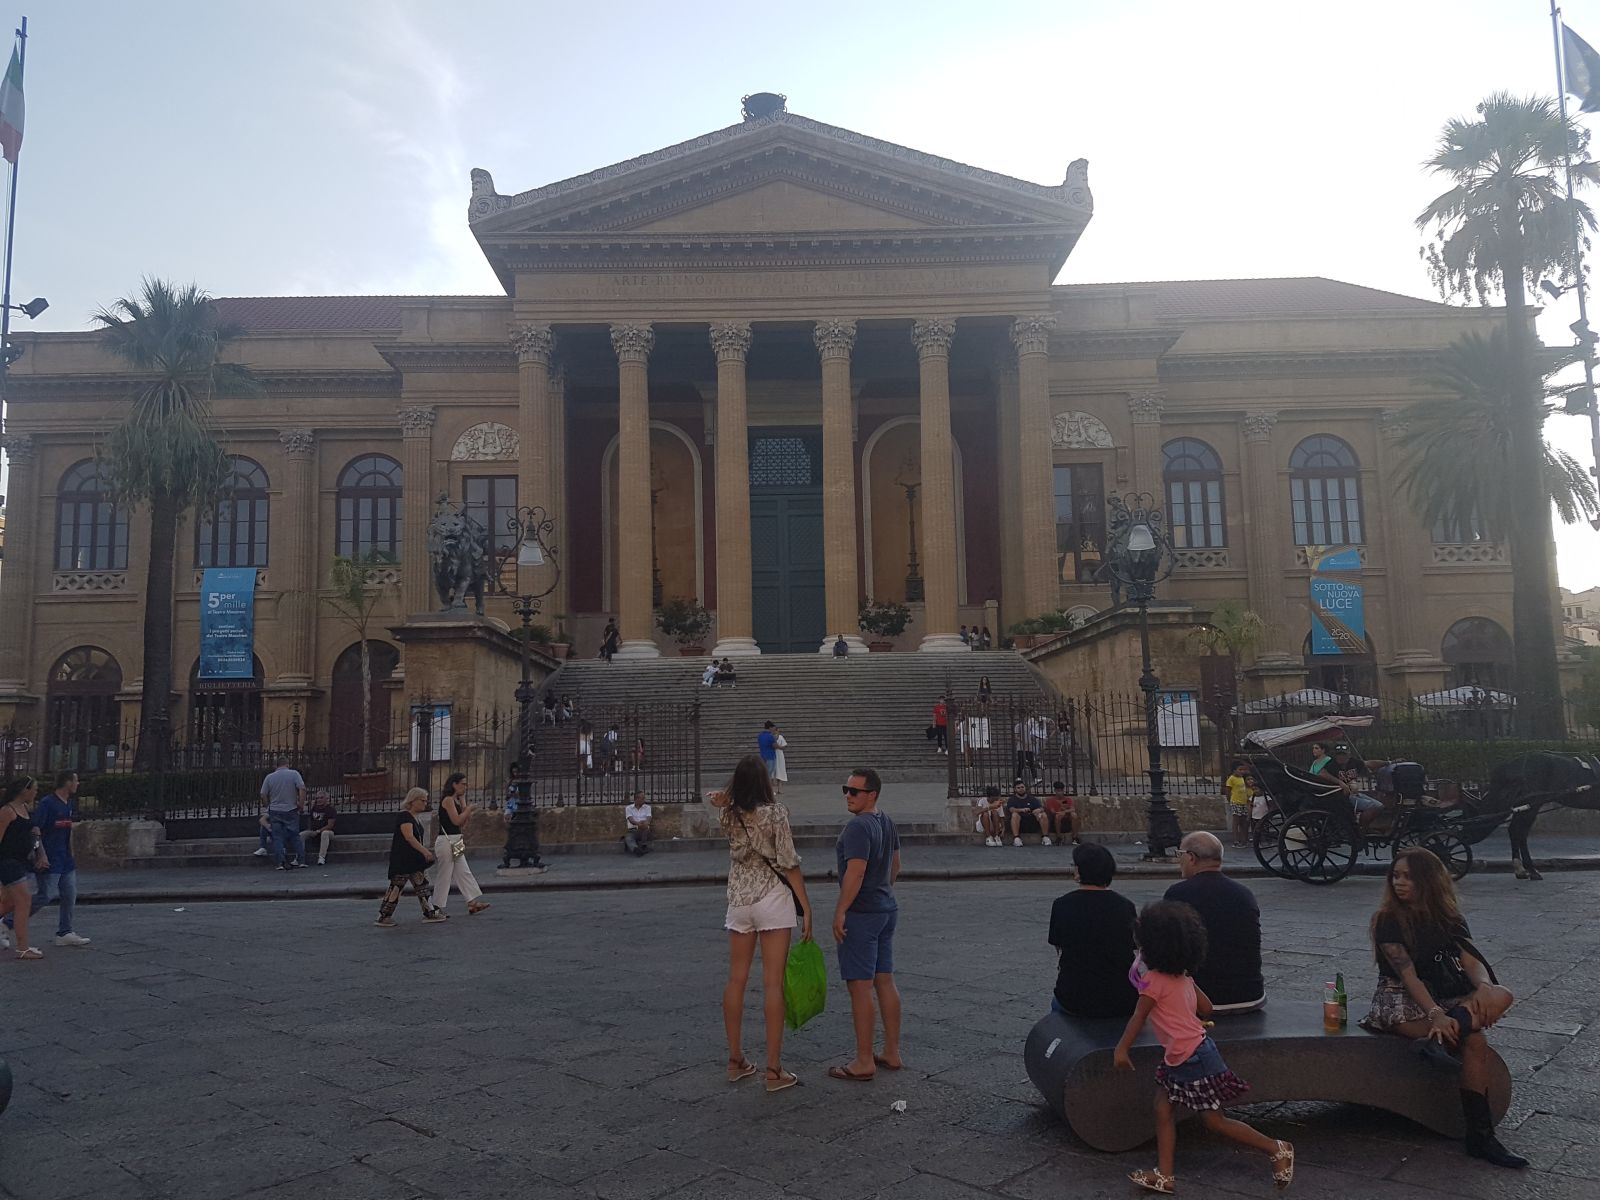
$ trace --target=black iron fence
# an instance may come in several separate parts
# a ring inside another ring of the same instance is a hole
[[[525,730],[517,708],[472,711],[434,700],[413,699],[399,703],[390,725],[399,735],[365,764],[358,751],[306,747],[302,722],[199,741],[172,734],[141,755],[140,730],[134,725],[95,729],[93,739],[50,740],[26,725],[0,729],[0,780],[33,774],[45,787],[58,769],[75,769],[81,777],[80,804],[85,816],[155,816],[168,821],[253,819],[259,811],[261,780],[282,761],[299,770],[310,790],[327,792],[342,817],[393,813],[408,788],[421,785],[435,798],[452,772],[465,774],[470,802],[498,808],[510,793],[514,766],[530,761],[527,790],[534,805],[621,804],[640,790],[654,803],[686,802],[700,796],[700,750],[698,704],[649,703],[585,709],[556,723],[534,710]]]
[[[1583,707],[1567,702],[1565,738],[1537,739],[1517,736],[1513,710],[1507,701],[1468,694],[1445,703],[1423,704],[1412,698],[1290,696],[1226,709],[1204,703],[1199,693],[1175,689],[1158,693],[1157,726],[1169,795],[1217,796],[1232,756],[1252,731],[1286,727],[1333,714],[1367,718],[1371,724],[1349,730],[1351,743],[1364,758],[1420,761],[1431,775],[1481,788],[1496,765],[1532,748],[1600,754],[1600,729],[1589,723]],[[1017,776],[1045,789],[1060,781],[1072,795],[1148,795],[1148,734],[1144,694],[1135,692],[1072,697],[996,696],[986,701],[953,697],[949,704],[949,785],[952,796],[976,796],[992,785],[1006,793]]]

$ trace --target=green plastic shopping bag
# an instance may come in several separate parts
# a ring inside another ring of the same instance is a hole
[[[822,951],[814,940],[797,941],[790,949],[786,964],[784,984],[785,1022],[788,1029],[795,1031],[825,1010],[827,980]]]

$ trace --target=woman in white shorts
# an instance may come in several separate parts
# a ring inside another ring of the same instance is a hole
[[[786,809],[774,799],[771,779],[760,755],[748,755],[739,762],[726,789],[708,794],[709,803],[721,810],[720,823],[729,840],[730,854],[725,925],[729,935],[729,976],[722,1001],[729,1052],[726,1075],[730,1084],[752,1076],[757,1069],[744,1054],[742,1036],[744,998],[758,943],[761,951],[767,1063],[765,1085],[769,1093],[793,1087],[799,1080],[781,1067],[784,1014],[783,986],[788,952],[799,909],[804,940],[812,935],[812,915]]]

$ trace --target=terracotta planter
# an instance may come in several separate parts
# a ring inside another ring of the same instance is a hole
[[[682,657],[699,657],[707,655],[707,649],[703,646],[696,645],[694,646],[680,646],[679,652]]]
[[[892,652],[894,648],[893,643],[888,641],[869,641],[867,644],[870,652],[879,653],[885,653]]]
[[[349,792],[351,803],[378,803],[387,798],[389,777],[387,769],[367,772],[353,772],[344,774],[343,783]]]
[[[549,653],[558,661],[564,661],[570,657],[571,651],[571,645],[567,643],[556,642],[549,644],[548,649]]]

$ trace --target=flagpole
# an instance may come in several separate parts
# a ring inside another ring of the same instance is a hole
[[[1575,283],[1581,329],[1589,331],[1582,244],[1583,238],[1582,222],[1576,210],[1571,169],[1570,137],[1563,137],[1566,196],[1573,210]],[[1594,344],[1580,338],[1585,380],[1586,402],[1591,434],[1591,476],[1600,479],[1600,397],[1596,394],[1593,367]],[[1564,129],[1568,122],[1564,52],[1560,9],[1556,0],[1551,0],[1551,17],[1557,79],[1557,94],[1560,115]]]
[[[0,431],[4,430],[6,391],[4,384],[9,367],[9,340],[12,298],[11,294],[14,235],[20,154],[19,149],[16,160],[11,163],[9,201],[7,215],[3,277],[3,286],[0,291],[0,334]],[[16,35],[19,40],[18,58],[19,71],[25,75],[25,66],[27,31],[27,17],[23,16]]]

